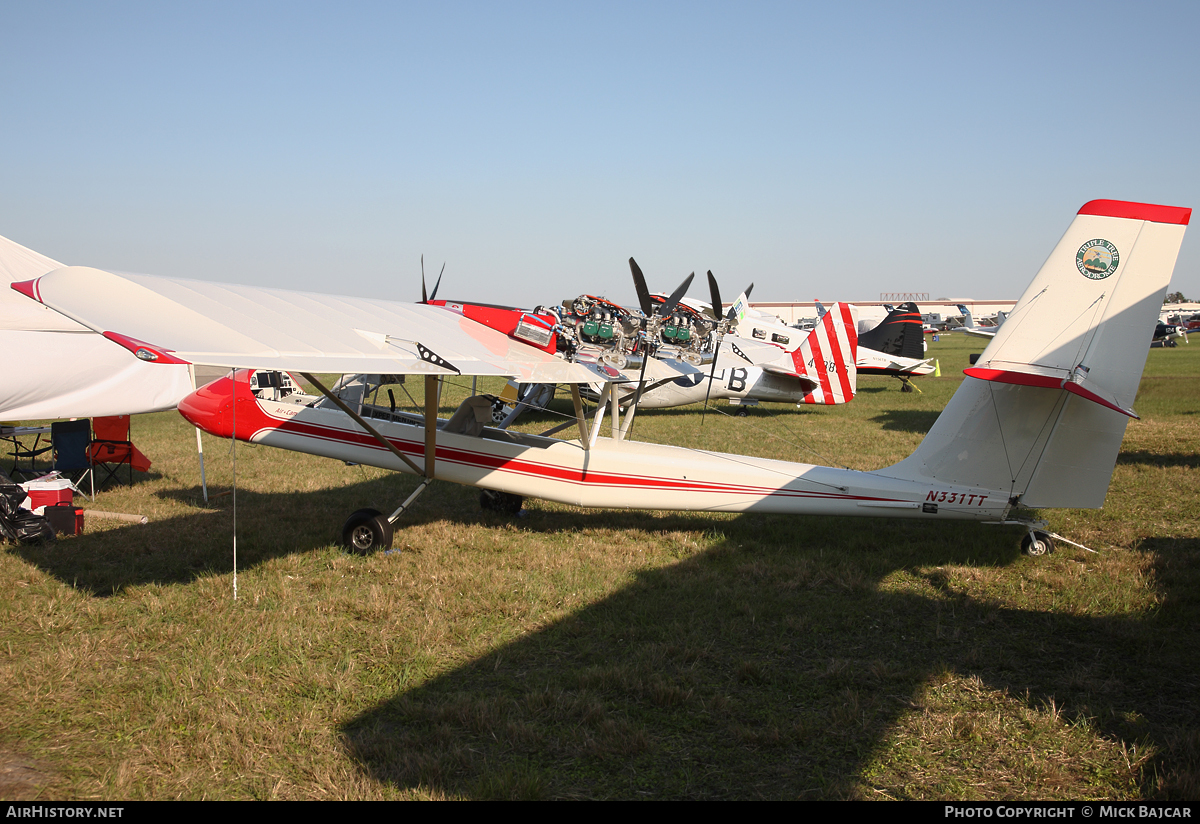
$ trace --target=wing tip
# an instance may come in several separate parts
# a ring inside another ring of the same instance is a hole
[[[36,278],[28,281],[16,282],[12,282],[9,286],[14,290],[40,303],[42,302],[37,288],[37,284],[40,278]]]

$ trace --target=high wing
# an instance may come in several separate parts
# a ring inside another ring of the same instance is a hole
[[[617,371],[597,363],[571,363],[444,308],[436,306],[133,274],[121,274],[83,267],[64,267],[31,281],[15,284],[13,288],[123,345],[141,359],[154,362],[336,373],[454,374],[507,376],[525,382],[577,383],[626,380]]]

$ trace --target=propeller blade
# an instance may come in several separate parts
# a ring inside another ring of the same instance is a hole
[[[711,308],[713,317],[719,320],[721,317],[721,311],[722,303],[717,282],[711,270],[708,270],[707,275],[710,292]]]
[[[437,294],[445,267],[446,264],[444,263],[432,293],[430,296],[429,300],[435,300]]]
[[[629,421],[626,436],[632,436],[633,426],[636,421],[636,412],[645,384],[645,377],[647,365],[650,358],[650,346],[647,339],[644,344],[644,349],[642,355],[642,363],[639,376],[638,387],[635,393],[634,400],[627,413],[627,414],[635,417]]]
[[[669,316],[681,299],[686,293],[695,276],[694,271],[683,281],[671,295],[667,301],[658,308],[657,313],[661,317]]]
[[[631,257],[629,262],[640,307],[644,315],[648,317],[653,313],[653,306],[645,279],[641,269],[637,264],[635,260]]]
[[[425,276],[424,272],[423,257],[423,253],[421,256],[421,269],[422,291],[422,303],[428,303],[428,298],[426,292]]]
[[[732,321],[736,318],[736,313],[737,301],[730,307],[725,319]],[[754,287],[752,282],[741,295],[748,299]]]
[[[702,411],[702,427],[705,420],[717,363],[724,337],[723,326],[717,325],[717,336],[713,349],[713,358],[708,379],[704,404]],[[714,317],[721,319],[720,311],[721,302],[716,281],[710,270],[708,274],[712,300]],[[730,323],[736,319],[737,300],[726,313],[725,320]],[[748,298],[755,284],[751,283],[739,298],[739,302],[743,297]]]
[[[717,358],[721,343],[721,338],[720,336],[714,350],[713,359],[708,378],[708,383],[706,390],[704,405],[702,409],[702,427],[705,420],[707,408],[710,398],[711,390],[716,368]]]

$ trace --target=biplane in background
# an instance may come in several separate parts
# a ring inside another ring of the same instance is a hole
[[[361,551],[390,545],[394,526],[417,494],[436,478],[476,486],[516,502],[523,495],[588,507],[775,513],[978,521],[1023,526],[1025,551],[1041,555],[1052,546],[1044,522],[1032,520],[1031,508],[1102,506],[1148,353],[1148,345],[1192,210],[1100,199],[1083,206],[1012,312],[1021,322],[1002,326],[913,455],[893,466],[866,472],[636,442],[626,437],[634,408],[623,419],[610,388],[630,379],[609,365],[569,361],[442,307],[104,272],[70,266],[13,287],[90,327],[149,363],[229,365],[243,370],[201,388],[179,405],[184,417],[209,433],[423,476],[417,490],[388,517],[372,509],[355,512],[343,527],[343,541]],[[491,399],[469,397],[446,422],[437,418],[437,388],[440,377],[496,375],[531,383],[566,383],[572,388],[577,436],[563,439],[490,428]],[[355,413],[311,375],[315,372],[419,374],[426,381],[425,415],[389,412]],[[261,374],[298,370],[328,399],[280,389],[278,380]],[[1114,262],[1099,274],[1077,264],[1080,253],[1098,244],[1111,253]],[[600,380],[606,387],[594,415],[586,417],[577,387]],[[604,415],[611,415],[613,438],[598,437]]]
[[[766,401],[829,405],[846,403],[856,394],[856,314],[853,307],[837,303],[830,317],[805,334],[783,326],[768,338],[746,328],[748,288],[723,315],[709,304],[683,299],[690,277],[673,295],[649,294],[641,269],[631,257],[630,265],[641,309],[628,309],[600,296],[584,294],[553,307],[538,306],[534,311],[429,298],[425,302],[445,307],[571,360],[596,360],[618,369],[638,371],[637,379],[612,388],[620,407],[668,408],[725,399],[739,405]],[[555,395],[554,385],[511,382],[493,416],[505,428],[526,408],[543,409]],[[583,388],[588,400],[597,400],[605,387],[597,382]],[[722,306],[715,277],[708,272],[711,300]]]

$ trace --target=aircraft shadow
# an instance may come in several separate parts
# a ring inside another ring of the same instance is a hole
[[[132,586],[189,584],[200,576],[224,575],[232,572],[233,499],[228,488],[209,487],[210,503],[203,505],[200,487],[160,490],[158,496],[196,507],[192,514],[100,531],[94,525],[103,521],[86,515],[84,533],[46,545],[18,545],[5,548],[67,585],[97,597],[115,595]],[[283,493],[260,493],[241,489],[237,491],[238,569],[248,570],[272,559],[340,544],[342,524],[351,512],[370,506],[388,514],[419,484],[416,478],[397,473],[337,488]],[[693,530],[701,533],[713,525],[710,519],[685,512],[660,514],[640,511],[610,511],[587,510],[520,519],[521,528],[533,532],[606,527],[651,530]],[[434,483],[402,519],[396,530],[443,520],[485,527],[512,524],[513,515],[481,510],[478,489],[447,483]]]
[[[370,777],[403,788],[477,798],[853,798],[874,755],[890,745],[900,723],[919,716],[933,691],[955,682],[1003,692],[1018,705],[1049,713],[1053,723],[1090,725],[1136,754],[1151,746],[1162,755],[1159,784],[1140,787],[1142,793],[1194,797],[1200,778],[1200,733],[1195,702],[1200,656],[1189,631],[1200,611],[1194,595],[1177,605],[1174,620],[1088,617],[1004,608],[955,592],[938,565],[969,564],[984,570],[1001,568],[1017,560],[1012,534],[1000,530],[896,521],[845,531],[821,520],[742,517],[728,523],[721,546],[667,568],[641,572],[633,584],[533,634],[395,696],[343,725],[344,747]],[[885,580],[893,574],[925,576],[929,597],[889,593]],[[951,738],[965,749],[989,734],[966,714]],[[892,778],[883,797],[906,797],[903,778]],[[1181,572],[1194,593],[1196,546],[1188,546],[1193,569]],[[1175,541],[1156,547],[1164,557],[1184,554]],[[1037,745],[1017,740],[1022,753]]]
[[[97,596],[117,595],[127,587],[148,584],[188,584],[199,576],[227,574],[232,571],[233,499],[228,488],[210,487],[210,504],[204,505],[199,487],[161,491],[158,496],[196,506],[194,513],[139,525],[96,531],[94,525],[103,522],[86,514],[83,535],[62,538],[50,545],[20,545],[7,549],[68,585]],[[390,511],[415,487],[417,480],[397,473],[333,489],[284,493],[258,493],[242,489],[237,490],[238,568],[245,570],[271,559],[338,544],[342,524],[350,513],[367,505]],[[447,517],[482,523],[496,522],[507,516],[481,512],[475,499],[479,491],[448,484],[435,484],[404,520],[409,525]]]

